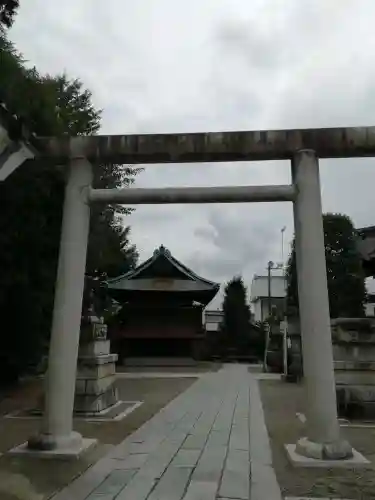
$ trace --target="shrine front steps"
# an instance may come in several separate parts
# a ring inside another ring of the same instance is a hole
[[[199,363],[192,358],[188,357],[153,357],[125,357],[124,362],[124,367],[184,367],[197,366]]]

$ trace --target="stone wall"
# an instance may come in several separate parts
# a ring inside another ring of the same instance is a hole
[[[375,320],[368,318],[338,318],[331,321],[336,388],[339,415],[349,418],[375,418]]]

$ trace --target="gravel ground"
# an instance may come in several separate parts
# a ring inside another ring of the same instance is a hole
[[[34,500],[45,500],[51,497],[53,493],[62,488],[83,472],[105,454],[114,445],[119,443],[149,419],[170,401],[187,388],[197,379],[191,378],[182,378],[136,379],[126,378],[117,381],[121,399],[131,401],[144,401],[142,405],[123,420],[118,422],[94,422],[74,421],[74,428],[85,436],[98,439],[100,443],[94,450],[77,461],[65,462],[10,457],[6,455],[0,456],[0,500]],[[25,441],[32,435],[37,432],[40,426],[40,419],[6,419],[1,417],[8,412],[33,406],[41,390],[41,379],[28,382],[0,402],[0,453],[5,451]]]
[[[288,461],[284,448],[284,444],[295,443],[299,437],[304,436],[303,425],[296,417],[297,412],[304,413],[303,384],[290,384],[280,381],[263,380],[259,381],[266,422],[270,439],[275,470],[282,492],[286,496],[317,497],[341,498],[357,500],[375,500],[375,468],[369,470],[359,469],[309,469],[292,467]],[[352,445],[356,449],[363,454],[375,464],[375,429],[364,429],[342,428],[343,435]]]

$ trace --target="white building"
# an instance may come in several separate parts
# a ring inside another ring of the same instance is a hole
[[[207,332],[218,332],[221,324],[223,320],[223,316],[224,314],[222,310],[205,310],[204,313],[204,325]]]
[[[369,293],[368,296],[368,300],[366,304],[365,305],[365,315],[368,317],[375,317],[375,294],[371,293]]]
[[[254,315],[254,321],[265,321],[269,315],[269,303],[268,280],[268,276],[254,275],[251,286],[250,297],[252,305],[252,311]],[[286,281],[284,276],[280,275],[271,275],[271,309],[274,305],[278,308],[283,308],[286,295]]]

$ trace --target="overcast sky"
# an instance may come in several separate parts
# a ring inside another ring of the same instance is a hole
[[[174,0],[24,0],[10,35],[17,47],[39,71],[53,73],[65,71],[72,77],[79,77],[92,92],[94,104],[103,110],[102,133],[111,134],[215,131],[257,129],[375,125],[375,1],[370,0]],[[281,260],[281,227],[287,226],[285,252],[289,251],[289,242],[293,233],[292,206],[280,204],[143,206],[127,219],[132,228],[132,240],[136,243],[142,259],[148,258],[154,249],[163,243],[177,258],[208,279],[223,282],[240,273],[249,287],[254,273],[263,274],[268,260]],[[291,181],[288,162],[148,166],[137,178],[137,186],[162,186],[264,184],[286,183]],[[323,211],[343,212],[351,216],[356,226],[375,225],[375,159],[321,161]]]

